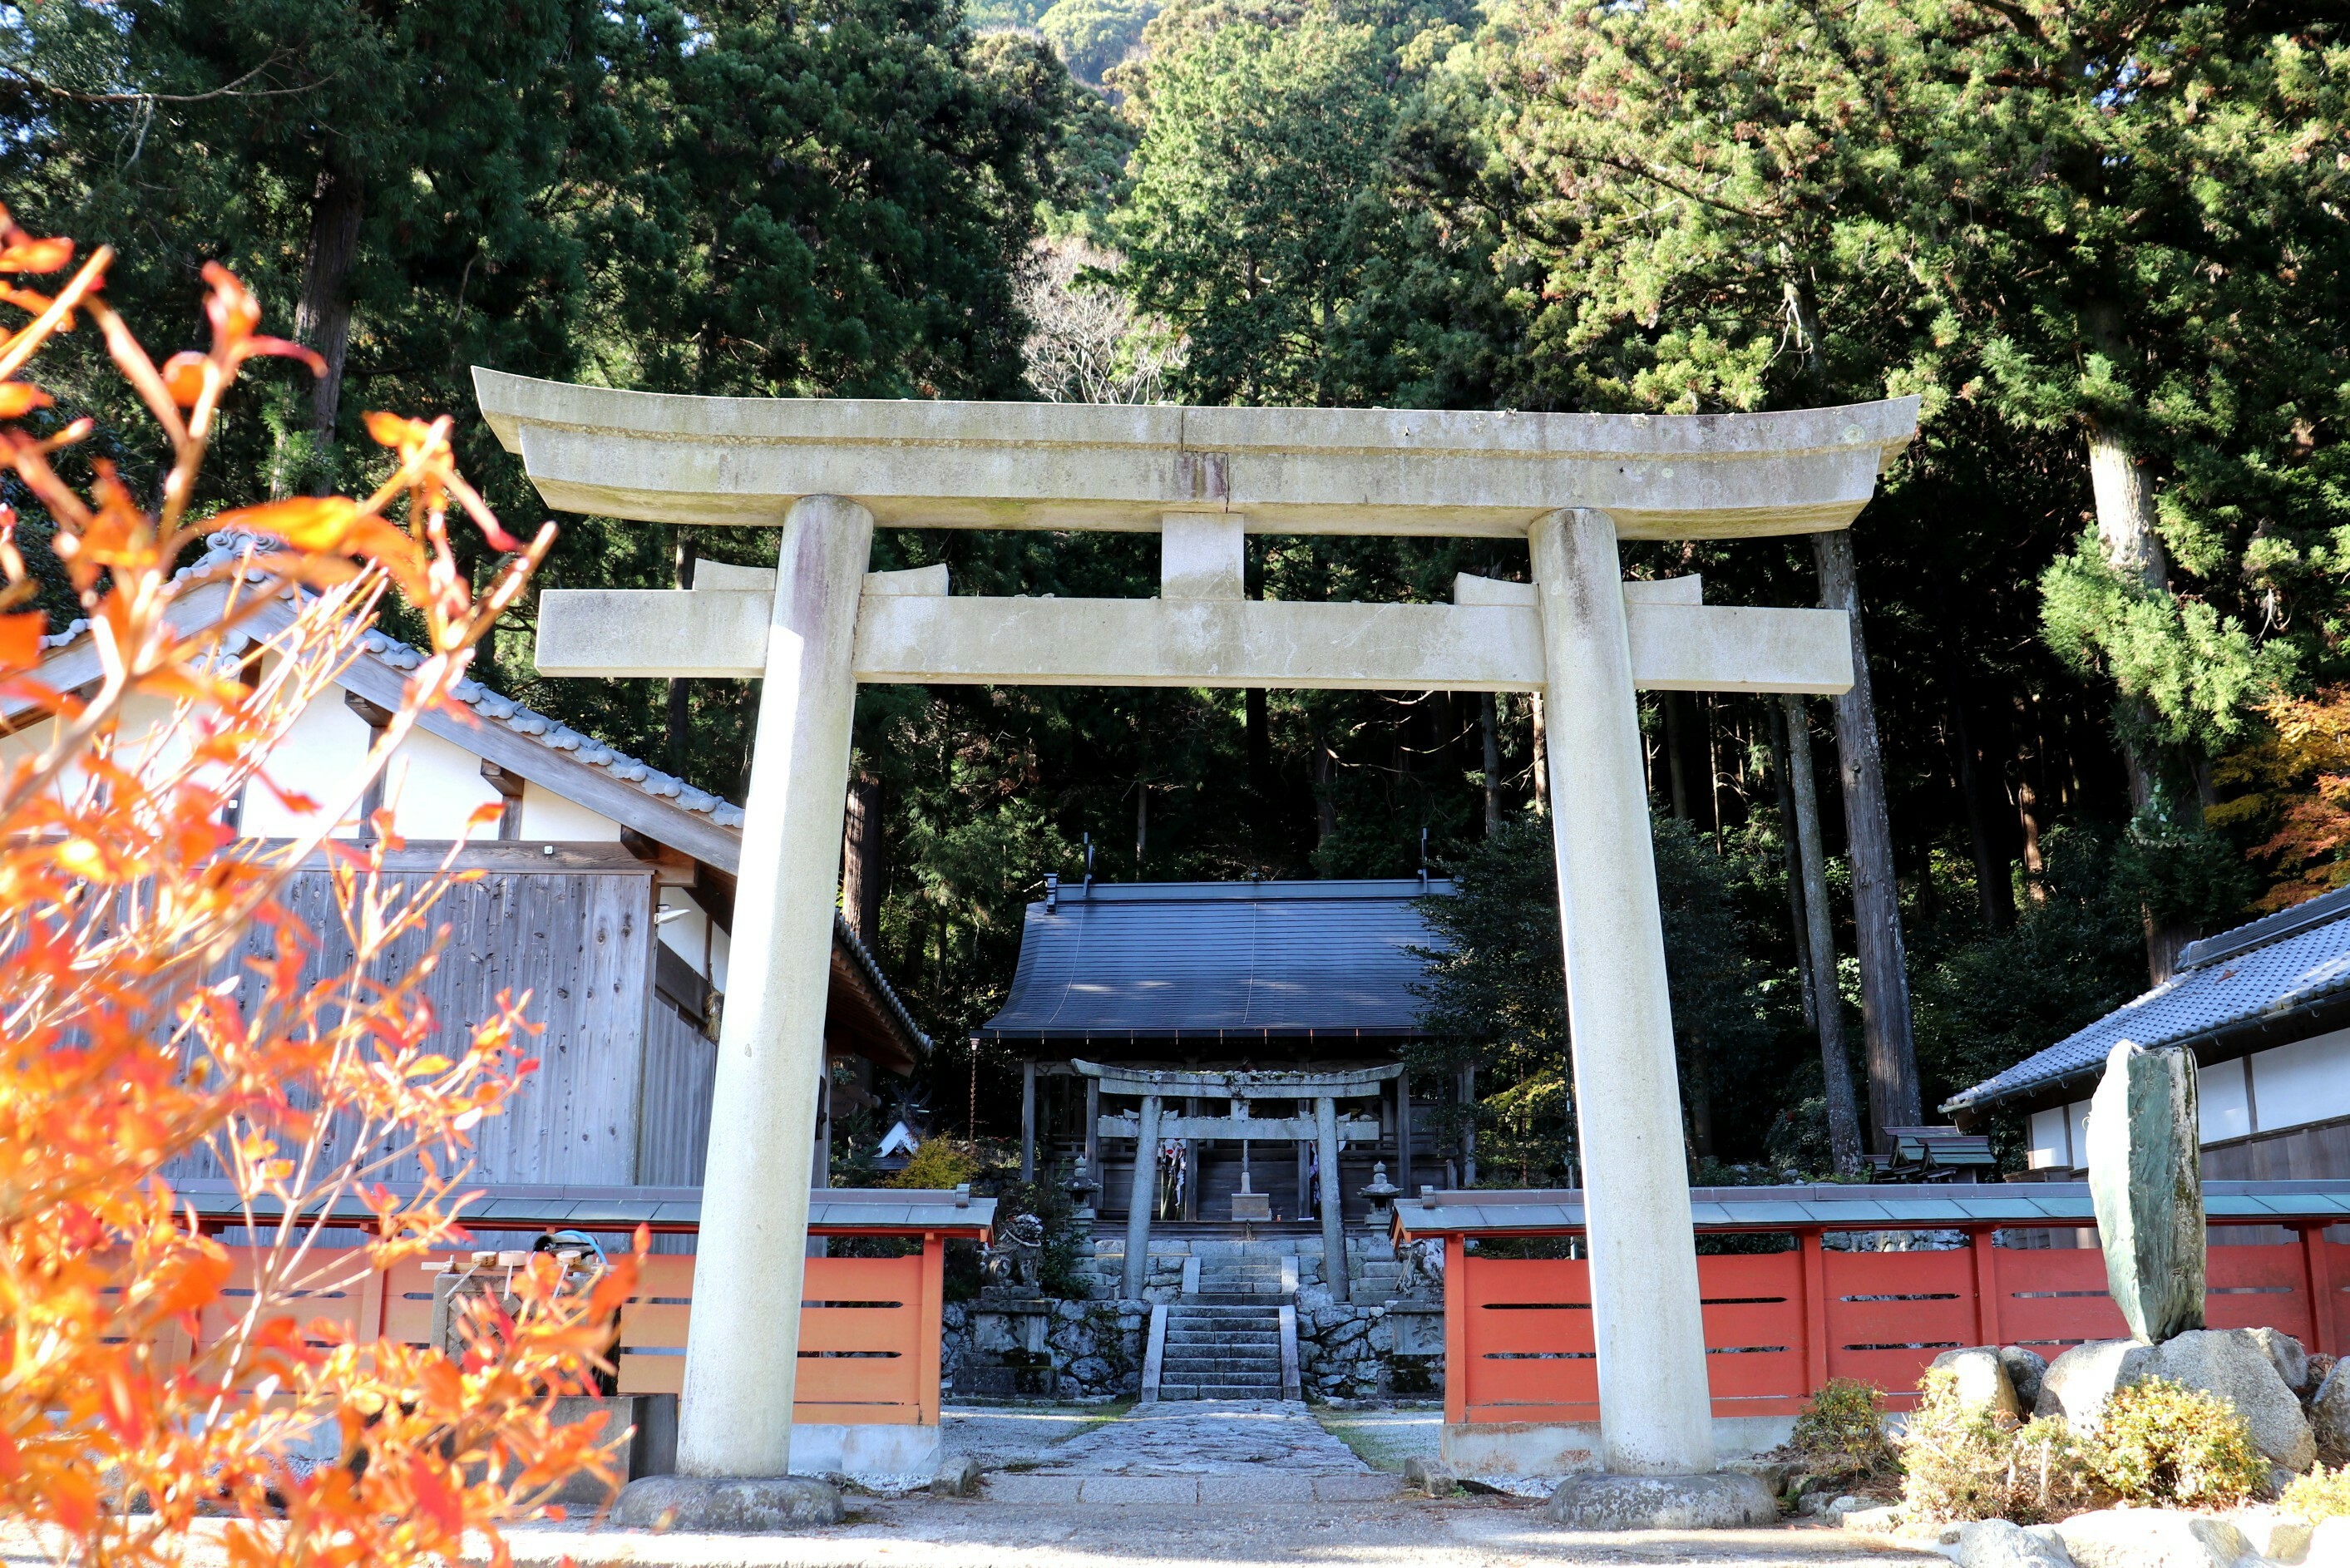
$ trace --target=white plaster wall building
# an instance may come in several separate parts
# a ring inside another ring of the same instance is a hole
[[[2197,1057],[2204,1172],[2210,1179],[2290,1179],[2350,1177],[2350,889],[2344,889],[2189,945],[2172,979],[2067,1038],[1945,1102],[1944,1109],[1970,1129],[1995,1109],[2020,1112],[2027,1118],[2029,1169],[2049,1179],[2074,1179],[2085,1169],[2088,1103],[2113,1045],[2126,1040],[2145,1047],[2187,1045]]]

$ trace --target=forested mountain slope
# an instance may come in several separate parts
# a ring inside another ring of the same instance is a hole
[[[289,373],[244,396],[213,469],[221,506],[365,474],[364,409],[471,416],[467,365],[677,391],[1676,411],[1779,408],[1918,392],[1923,434],[1854,532],[1926,1106],[2131,995],[2187,935],[2342,876],[2342,576],[2350,543],[2350,48],[2331,9],[2310,4],[1714,0],[1643,6],[1397,0],[820,0],[785,5],[135,0],[0,12],[1,195],[29,226],[119,246],[114,300],[156,342],[184,335],[199,263],[226,259],[340,371],[316,389]],[[1538,930],[1532,705],[1440,694],[886,689],[860,700],[858,746],[885,887],[878,949],[941,1047],[931,1094],[950,1124],[1000,1127],[1018,1088],[960,1044],[1009,980],[1022,906],[1045,871],[1118,877],[1393,875],[1430,856],[1477,887],[1490,930]],[[1697,1143],[1722,1159],[1825,1162],[1820,1077],[1788,903],[1781,733],[1760,699],[1653,700],[1652,770]],[[716,792],[739,793],[754,692],[727,681],[592,684],[536,679],[526,609],[499,639],[487,680]],[[1525,1016],[1551,961],[1521,941],[1447,1007],[1495,1094],[1484,1114],[1512,1179],[1562,1177],[1572,1151],[1555,1018]],[[1147,595],[1157,578],[1149,539],[899,531],[881,538],[878,566],[947,563],[970,591]],[[1457,570],[1523,576],[1523,550],[1489,543],[1268,538],[1252,542],[1251,584],[1274,597],[1440,598]],[[545,584],[668,585],[697,556],[757,561],[773,535],[569,520]],[[1819,603],[1814,547],[1804,540],[1631,550],[1636,573],[1703,573],[1714,602]],[[544,509],[477,425],[466,455],[504,512],[532,522]],[[1829,854],[1846,851],[1827,706],[1813,712]],[[94,358],[55,413],[123,417]],[[1830,867],[1841,953],[1855,951],[1847,867]]]

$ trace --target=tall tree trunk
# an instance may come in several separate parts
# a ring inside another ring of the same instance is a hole
[[[2034,905],[2046,902],[2045,861],[2041,847],[2042,824],[2038,794],[2027,775],[2018,779],[2015,795],[2017,815],[2022,841],[2022,857],[2026,880],[2026,896]]]
[[[1489,838],[1499,833],[1503,818],[1498,704],[1494,693],[1480,693],[1479,705],[1479,721],[1482,754],[1482,773],[1485,833]]]
[[[1830,928],[1816,783],[1812,763],[1809,723],[1801,697],[1787,695],[1781,698],[1786,731],[1786,753],[1803,882],[1807,950],[1809,955],[1833,1156],[1839,1174],[1856,1174],[1863,1166],[1865,1149],[1846,1049],[1833,934]]]
[[[879,935],[879,919],[886,873],[881,790],[879,780],[861,771],[850,782],[845,814],[842,903],[844,914],[859,940],[870,950],[876,949]]]
[[[1690,1151],[1692,1166],[1699,1159],[1711,1159],[1716,1155],[1707,1043],[1700,1033],[1687,1041],[1684,1075],[1688,1106]]]
[[[1669,691],[1662,694],[1665,749],[1671,815],[1678,821],[1688,821],[1691,816],[1690,786],[1687,774],[1688,727],[1686,693]]]
[[[2124,578],[2133,578],[2147,595],[2161,597],[2169,594],[2167,552],[2160,534],[2153,476],[2126,431],[2093,418],[2086,421],[2085,442],[2100,542],[2107,564]],[[2126,710],[2135,722],[2125,726],[2120,739],[2134,819],[2158,822],[2166,815],[2158,759],[2149,736],[2151,713],[2143,699],[2125,696]],[[2149,907],[2141,912],[2151,982],[2159,985],[2174,972],[2178,953],[2198,933],[2190,925],[2160,918]],[[2118,369],[2127,365],[2132,355],[2121,327],[2119,307],[2109,302],[2095,302],[2085,309],[2084,323],[2094,347]]]
[[[1967,821],[1981,911],[1986,927],[1997,931],[2012,926],[2015,915],[2009,860],[1993,840],[1982,768],[1983,752],[1968,720],[1969,703],[1962,695],[1951,704],[1952,740],[1958,761],[1958,781]]]
[[[1245,760],[1249,797],[1249,816],[1255,856],[1261,866],[1273,860],[1278,830],[1276,793],[1277,784],[1270,731],[1268,691],[1252,687],[1244,691]],[[1260,535],[1244,538],[1243,593],[1250,600],[1265,597],[1264,571],[1266,541]]]
[[[1718,715],[1713,697],[1710,692],[1704,699],[1700,708],[1705,750],[1708,785],[1707,797],[1708,815],[1716,842],[1717,853],[1722,853],[1724,827],[1722,806],[1724,783],[1720,762],[1720,739],[1717,722]]]
[[[1534,802],[1538,810],[1547,813],[1547,775],[1546,736],[1543,695],[1538,691],[1529,696],[1530,712],[1532,775]]]
[[[1919,1125],[1920,1097],[1896,871],[1888,822],[1882,758],[1874,709],[1851,535],[1840,529],[1813,535],[1824,606],[1846,612],[1854,668],[1854,686],[1833,701],[1853,884],[1872,1129],[1879,1152],[1891,1152],[1884,1127]]]
[[[1781,821],[1792,936],[1799,984],[1803,1019],[1806,1026],[1816,1028],[1816,1002],[1805,909],[1804,864],[1799,850],[1799,836],[1794,799],[1790,782],[1790,758],[1785,713],[1778,704],[1769,707],[1774,777]]]
[[[1269,861],[1273,855],[1277,781],[1274,771],[1269,725],[1268,691],[1253,688],[1244,692],[1246,782],[1249,794],[1249,816],[1253,831],[1255,856],[1260,862]]]
[[[1314,774],[1316,843],[1317,848],[1333,836],[1336,829],[1336,810],[1335,799],[1335,758],[1326,741],[1317,735],[1315,744]]]
[[[316,350],[325,361],[326,372],[314,380],[312,428],[322,448],[334,441],[349,338],[350,281],[364,210],[364,178],[357,172],[342,170],[330,163],[320,174],[314,193],[303,289],[297,304],[294,328],[298,340]]]
[[[686,678],[673,677],[667,680],[665,723],[665,742],[670,771],[685,777],[691,757],[691,688]],[[673,587],[681,590],[691,589],[698,556],[698,541],[690,527],[673,527]]]
[[[1137,803],[1135,823],[1135,849],[1134,854],[1137,880],[1141,879],[1147,854],[1149,828],[1148,804],[1149,787],[1147,781],[1138,780],[1136,786]]]

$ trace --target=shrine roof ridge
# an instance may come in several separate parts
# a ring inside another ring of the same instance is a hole
[[[1456,888],[1447,877],[1327,879],[1275,879],[1222,881],[1118,882],[1059,879],[1053,888],[1059,901],[1087,901],[1098,903],[1153,903],[1244,902],[1274,899],[1299,899],[1325,901],[1399,898],[1451,895]]]
[[[475,368],[475,391],[485,420],[552,505],[643,521],[771,525],[801,496],[831,493],[860,503],[884,525],[1155,529],[1165,512],[1239,512],[1255,532],[1503,536],[1523,535],[1534,518],[1565,506],[1606,508],[1627,537],[1710,537],[1820,531],[1847,526],[1917,429],[1916,397],[1810,410],[1686,415],[702,397],[559,383]]]

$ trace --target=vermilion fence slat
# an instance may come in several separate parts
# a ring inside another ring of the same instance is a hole
[[[1698,1259],[1715,1413],[1720,1416],[1793,1413],[1811,1395],[1814,1366],[1884,1388],[1895,1409],[1914,1406],[1916,1382],[1940,1350],[1978,1343],[1977,1260],[1971,1248],[1911,1252],[1825,1251],[1820,1260],[1824,1348],[1811,1338],[1804,1309],[1804,1253],[1707,1255]],[[1471,1422],[1596,1420],[1596,1372],[1585,1262],[1483,1258],[1457,1254],[1464,1276],[1457,1287],[1467,1312],[1447,1376],[1459,1379],[1461,1416]],[[2336,1344],[2350,1340],[2350,1246],[2318,1241],[2324,1251],[2314,1262],[2299,1243],[2211,1248],[2208,1317],[2214,1327],[2275,1326],[2315,1346],[2316,1312],[2329,1313]],[[2094,1249],[1998,1249],[1993,1268],[2001,1339],[2054,1355],[2072,1345],[2126,1334],[2121,1315],[2107,1294],[2102,1254]],[[2314,1304],[2308,1286],[2313,1269],[2324,1274],[2331,1299]]]

